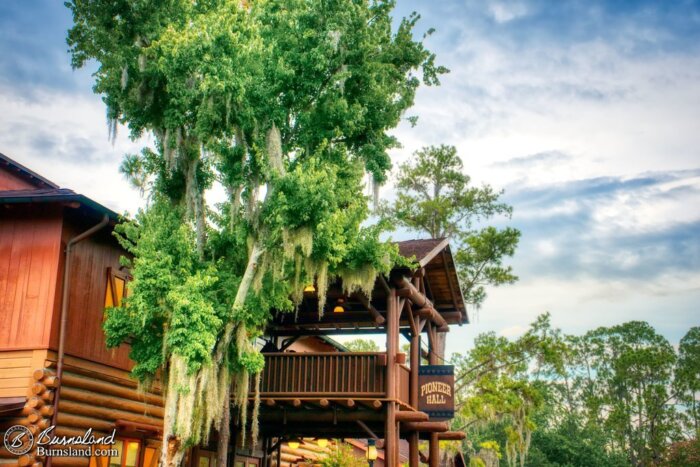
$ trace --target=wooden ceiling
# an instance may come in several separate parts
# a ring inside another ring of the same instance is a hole
[[[296,313],[276,313],[268,329],[270,335],[353,334],[384,333],[385,329],[375,318],[386,315],[388,287],[395,287],[396,280],[404,277],[416,280],[424,288],[425,294],[449,325],[469,323],[448,239],[427,239],[425,240],[411,240],[397,243],[402,256],[414,259],[416,265],[411,268],[394,268],[388,277],[378,277],[369,301],[357,295],[347,296],[343,293],[342,284],[339,280],[329,286],[324,315],[320,317],[317,309],[318,299],[314,293],[306,293]],[[408,314],[402,313],[400,324],[401,328],[409,329]],[[334,313],[333,309],[339,304],[340,299],[345,310],[343,313]],[[368,304],[375,310],[374,315],[368,308]]]

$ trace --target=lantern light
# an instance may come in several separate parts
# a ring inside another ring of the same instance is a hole
[[[334,313],[344,313],[345,309],[343,305],[345,301],[344,298],[341,297],[337,299],[337,301],[336,305],[333,310]]]
[[[328,444],[328,439],[324,438],[317,438],[316,441],[318,446],[322,448],[325,448]]]
[[[291,438],[287,440],[287,445],[292,449],[298,449],[303,442],[302,440],[296,437]]]
[[[308,284],[303,290],[304,293],[312,293],[316,291],[315,286],[312,284]]]
[[[367,442],[367,453],[366,451],[367,460],[372,462],[377,459],[378,455],[376,445],[376,440],[374,439],[368,439]]]

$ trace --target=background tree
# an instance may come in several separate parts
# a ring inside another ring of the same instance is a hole
[[[589,361],[596,381],[596,392],[586,394],[586,407],[590,414],[605,425],[620,449],[628,450],[631,464],[635,466],[657,465],[661,463],[665,449],[670,439],[678,435],[675,410],[670,403],[670,388],[676,357],[673,347],[647,323],[634,321],[607,328],[600,328],[585,334],[584,340],[591,357]]]
[[[455,387],[457,416],[453,423],[454,429],[467,431],[467,450],[472,457],[481,458],[486,454],[493,459],[492,448],[480,453],[487,446],[503,448],[509,465],[524,464],[529,450],[531,437],[535,426],[534,416],[543,406],[546,390],[543,380],[562,373],[566,345],[559,331],[551,327],[549,314],[539,316],[524,335],[513,341],[497,336],[492,332],[479,335],[475,340],[474,347],[467,355],[455,354],[452,359],[456,373]]]
[[[407,163],[400,165],[396,178],[397,195],[393,203],[384,205],[381,211],[399,225],[435,238],[450,237],[456,246],[455,258],[463,294],[467,303],[476,307],[481,306],[486,296],[485,287],[512,283],[517,280],[510,266],[503,266],[504,259],[513,255],[521,233],[516,229],[509,227],[499,230],[493,227],[477,227],[480,223],[497,216],[510,216],[512,208],[499,200],[502,193],[494,191],[490,186],[473,187],[469,176],[463,172],[463,163],[454,146],[429,146],[415,152],[413,158]]]
[[[380,350],[379,346],[377,345],[375,341],[368,339],[361,339],[357,338],[359,339],[354,339],[344,344],[347,349],[353,352],[379,352]]]
[[[700,327],[692,327],[681,340],[679,345],[677,366],[674,381],[675,397],[684,409],[680,412],[683,418],[686,436],[700,440]]]
[[[147,382],[160,368],[167,382],[162,463],[167,466],[179,465],[186,448],[206,439],[213,426],[219,430],[219,465],[226,465],[232,384],[242,426],[246,426],[249,378],[258,379],[264,361],[253,346],[254,338],[263,331],[271,310],[292,311],[301,298],[304,284],[314,281],[322,298],[330,277],[341,276],[347,290],[369,292],[377,273],[387,272],[398,257],[395,248],[377,240],[382,226],[362,226],[369,212],[362,188],[364,174],[381,183],[391,163],[386,151],[398,143],[388,133],[412,104],[419,83],[436,84],[443,69],[434,65],[434,56],[412,37],[418,15],[403,20],[392,30],[393,1],[311,0],[283,0],[150,1],[76,0],[68,2],[75,23],[67,35],[74,68],[97,61],[95,89],[105,100],[112,136],[120,122],[128,126],[132,137],[153,133],[156,147],[126,158],[121,169],[138,188],[149,192],[150,203],[134,223],[120,227],[121,242],[133,254],[131,294],[124,307],[109,310],[105,328],[111,345],[130,340],[136,376]],[[230,198],[219,210],[211,211],[203,194],[215,179],[224,185]],[[257,403],[250,423],[255,439]]]
[[[697,454],[697,440],[692,424],[692,399],[684,403],[680,387],[697,387],[700,376],[693,368],[698,364],[694,357],[697,328],[692,328],[681,341],[678,352],[646,322],[630,322],[615,326],[599,328],[579,336],[565,335],[551,327],[547,314],[536,320],[522,337],[509,340],[489,333],[477,337],[474,350],[455,357],[457,374],[456,395],[459,409],[454,428],[468,431],[463,448],[475,465],[495,461],[494,452],[502,452],[510,465],[519,460],[521,466],[554,467],[694,465],[690,460]],[[485,445],[496,449],[485,450]]]

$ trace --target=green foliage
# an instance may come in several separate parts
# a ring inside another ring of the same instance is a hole
[[[531,435],[535,428],[534,414],[542,407],[544,397],[541,377],[560,371],[562,364],[562,354],[566,349],[559,331],[551,328],[549,314],[539,317],[522,337],[514,341],[488,333],[477,336],[472,350],[466,355],[455,354],[452,361],[456,366],[456,387],[458,414],[455,423],[459,429],[467,429],[472,436],[468,436],[472,443],[470,452],[479,458],[477,442],[491,441],[494,434],[502,441],[508,463],[513,466],[518,460],[524,461],[529,449]],[[482,430],[494,423],[498,424],[498,431],[482,438]],[[482,461],[491,455],[486,452],[481,455]]]
[[[367,467],[367,462],[365,459],[358,457],[354,454],[353,449],[350,445],[342,442],[334,443],[334,444],[329,455],[320,461],[320,466],[325,467]]]
[[[531,467],[624,467],[629,465],[626,455],[620,452],[611,452],[607,447],[607,441],[604,431],[594,426],[583,426],[579,420],[569,417],[556,426],[549,429],[534,430],[531,447],[525,466]]]
[[[121,169],[133,185],[149,195],[151,205],[131,223],[120,226],[121,240],[133,256],[131,294],[124,308],[110,310],[105,328],[110,346],[131,341],[135,375],[145,381],[161,369],[168,382],[164,437],[180,437],[182,448],[199,440],[213,426],[227,431],[219,414],[229,412],[227,385],[232,379],[241,423],[245,425],[249,378],[261,370],[263,362],[252,341],[263,331],[272,311],[293,311],[305,284],[315,282],[321,294],[334,275],[342,278],[348,291],[368,291],[377,274],[388,272],[394,262],[404,262],[395,247],[378,239],[387,224],[363,225],[369,214],[362,184],[365,174],[382,183],[391,164],[387,152],[398,142],[389,134],[412,104],[420,82],[433,86],[447,70],[435,64],[435,57],[412,34],[419,17],[414,14],[392,29],[393,1],[259,0],[172,1],[76,0],[66,2],[75,22],[67,36],[74,68],[97,62],[94,91],[104,98],[112,136],[119,121],[129,126],[132,138],[152,132],[156,146],[126,157]],[[230,198],[214,211],[205,204],[204,191],[216,180],[223,184]],[[163,464],[178,463],[183,451],[168,459],[164,448]]]
[[[390,205],[382,205],[381,212],[398,224],[415,231],[426,233],[432,238],[450,237],[457,247],[455,259],[465,302],[479,307],[486,298],[485,287],[514,283],[517,279],[510,266],[503,265],[504,259],[513,255],[521,233],[516,229],[508,227],[500,230],[493,227],[477,228],[477,224],[497,216],[511,216],[511,207],[499,201],[500,194],[487,185],[480,187],[471,186],[470,177],[463,173],[463,163],[454,146],[441,145],[424,148],[416,152],[410,162],[400,165],[396,185],[398,193],[395,201]]]
[[[452,428],[468,431],[464,448],[476,466],[491,455],[481,447],[483,442],[492,442],[503,448],[510,466],[517,460],[533,467],[641,466],[664,465],[673,459],[674,465],[684,465],[684,448],[692,449],[692,441],[679,441],[683,436],[694,441],[693,399],[700,377],[697,372],[697,328],[692,328],[681,341],[678,352],[647,323],[634,321],[615,326],[598,328],[581,336],[567,336],[552,328],[547,314],[537,319],[523,336],[512,341],[489,333],[477,337],[474,348],[465,356],[456,355],[457,373],[456,395],[460,410]]]
[[[574,349],[595,375],[594,379],[585,379],[579,384],[584,398],[584,406],[592,420],[603,424],[615,443],[621,448],[628,449],[632,465],[647,465],[661,462],[668,438],[677,436],[674,410],[670,403],[669,384],[672,380],[676,356],[672,346],[646,322],[633,321],[608,328],[600,328],[586,334]]]
[[[134,258],[131,268],[133,279],[129,284],[130,294],[124,301],[126,306],[108,309],[104,325],[108,346],[116,346],[127,340],[131,343],[131,358],[136,362],[132,373],[142,381],[151,380],[164,363],[164,359],[172,352],[184,357],[191,372],[211,360],[211,352],[224,319],[228,316],[226,300],[217,291],[217,277],[214,269],[199,262],[194,249],[194,235],[187,225],[181,224],[181,214],[178,207],[158,197],[147,211],[141,211],[133,222],[117,225],[116,232],[121,244]]]
[[[674,388],[676,397],[683,407],[681,414],[687,435],[696,439],[700,439],[700,399],[700,326],[691,328],[681,340],[679,345],[677,367],[674,380]]]
[[[379,346],[372,340],[366,339],[362,339],[358,338],[348,342],[343,345],[348,349],[353,352],[379,352],[380,350]]]
[[[695,439],[687,440],[674,443],[670,446],[668,455],[663,465],[665,467],[688,467],[700,465],[700,442],[697,438]]]

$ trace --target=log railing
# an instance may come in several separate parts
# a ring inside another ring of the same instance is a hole
[[[397,380],[397,397],[399,401],[407,405],[410,405],[410,395],[409,389],[410,373],[410,369],[405,365],[401,364],[397,364],[397,370],[396,374]]]
[[[265,365],[261,381],[260,392],[263,397],[371,397],[383,398],[386,394],[385,374],[386,370],[386,353],[325,352],[323,353],[265,353]]]

